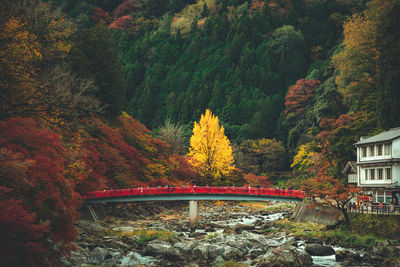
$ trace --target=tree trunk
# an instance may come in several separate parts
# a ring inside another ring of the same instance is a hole
[[[347,209],[344,207],[340,209],[342,212],[344,217],[345,223],[347,226],[350,226],[351,223],[350,222],[349,215],[348,217]]]

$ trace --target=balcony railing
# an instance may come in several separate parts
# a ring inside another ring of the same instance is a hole
[[[348,174],[348,183],[357,183],[357,174]]]
[[[375,203],[374,204],[368,205],[349,205],[347,208],[348,211],[357,213],[378,214],[400,214],[400,205],[394,205],[386,204],[386,203],[382,205]]]

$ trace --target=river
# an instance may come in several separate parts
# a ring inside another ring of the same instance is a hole
[[[101,223],[95,224],[84,220],[77,222],[78,236],[76,244],[78,249],[70,259],[65,259],[65,266],[78,266],[82,264],[88,264],[102,266],[126,266],[138,264],[146,266],[183,266],[190,263],[194,266],[217,266],[222,262],[232,259],[247,266],[263,266],[262,262],[268,253],[282,250],[282,254],[288,253],[289,257],[311,257],[304,251],[305,241],[297,240],[283,232],[268,232],[270,222],[289,216],[293,207],[289,205],[282,205],[275,203],[262,204],[246,203],[225,203],[221,206],[209,201],[201,203],[199,211],[200,219],[199,223],[192,228],[189,224],[187,218],[187,205],[180,204],[164,207],[160,204],[137,205],[123,213],[119,212],[119,217],[106,217]],[[140,238],[134,235],[138,230],[150,233],[171,233],[175,237],[168,239],[156,239],[138,243]],[[329,256],[312,256],[312,266],[334,266],[338,264],[335,259],[335,255]],[[343,250],[341,247],[334,247],[335,251]]]

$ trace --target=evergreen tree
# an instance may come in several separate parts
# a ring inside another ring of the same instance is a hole
[[[70,55],[70,61],[75,72],[86,78],[93,78],[98,89],[95,95],[105,106],[106,117],[113,118],[119,115],[124,108],[126,97],[121,65],[117,56],[117,50],[113,38],[105,25],[101,24],[97,24],[92,28],[79,31],[74,38],[74,43]]]

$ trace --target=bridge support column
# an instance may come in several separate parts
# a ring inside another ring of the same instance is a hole
[[[189,201],[189,221],[191,225],[195,225],[199,220],[198,211],[198,205],[197,201],[193,200]]]

